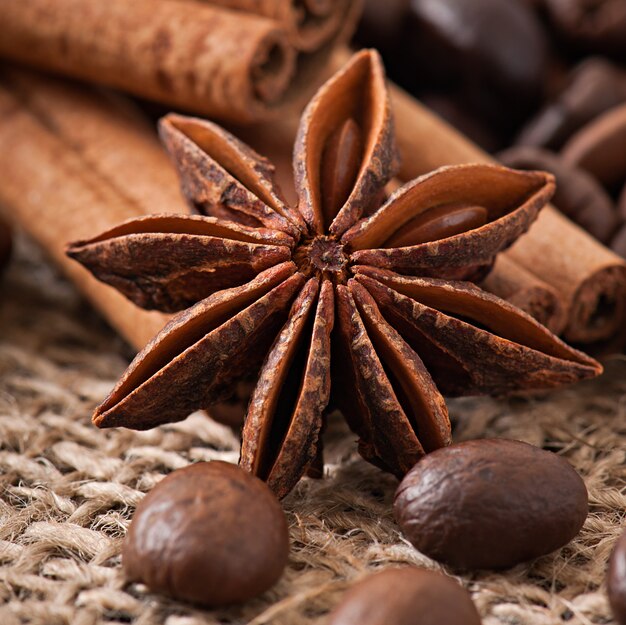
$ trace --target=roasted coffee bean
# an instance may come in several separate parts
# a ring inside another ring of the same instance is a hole
[[[606,60],[598,57],[592,57],[579,64],[572,72],[565,86],[558,97],[539,112],[521,131],[516,142],[521,145],[539,146],[556,150],[560,149],[570,136],[583,126],[606,111],[626,101],[626,75],[623,70]]]
[[[386,56],[401,43],[402,32],[409,9],[410,0],[387,0],[383,3],[379,0],[365,0],[363,10],[356,37],[362,45],[378,48]]]
[[[618,225],[618,220],[616,208],[611,198],[596,179],[582,169],[567,163],[557,154],[543,149],[530,146],[517,146],[500,153],[497,158],[504,164],[511,167],[528,170],[544,170],[554,174],[557,183],[556,191],[552,199],[553,204],[562,212],[585,229],[596,238],[603,242],[608,242]]]
[[[580,48],[593,52],[613,55],[620,59],[626,59],[626,2],[622,0],[545,0],[547,11],[554,24],[565,37]]]
[[[608,111],[585,126],[572,136],[561,151],[564,161],[578,166],[586,170],[596,177],[604,186],[610,189],[621,189],[626,181],[626,103]]]
[[[422,553],[436,560],[464,569],[502,569],[551,552],[566,544],[580,531],[587,514],[587,491],[581,478],[565,460],[554,454],[521,442],[497,439],[468,441],[437,450],[424,457],[403,479],[396,493],[394,505],[395,518],[407,539]]]
[[[158,484],[138,506],[125,542],[123,552],[123,565],[128,579],[145,583],[151,590],[210,607],[243,602],[265,592],[279,579],[286,564],[289,550],[288,529],[283,509],[266,484],[232,464],[216,461],[195,464],[172,473]]]
[[[370,576],[359,582],[347,592],[342,601],[331,614],[326,625],[480,625],[480,618],[468,593],[457,583],[450,578],[438,573],[421,569],[405,567],[406,568],[388,569]]]
[[[469,139],[488,152],[493,152],[503,145],[501,137],[494,130],[488,122],[484,122],[479,116],[471,113],[454,98],[435,92],[420,93],[419,99],[422,103],[458,130]]]
[[[495,119],[504,125],[513,125],[533,109],[542,97],[547,55],[547,42],[542,26],[530,8],[516,0],[413,0],[407,26],[411,36],[406,38],[411,48],[405,63],[412,68],[418,85],[431,84],[438,88],[456,93],[462,101],[487,118],[492,126]]]
[[[613,613],[619,625],[626,625],[626,529],[618,540],[613,550],[609,563],[609,567],[607,579],[607,588],[609,600]]]

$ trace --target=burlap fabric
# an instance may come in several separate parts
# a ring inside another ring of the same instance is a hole
[[[209,612],[150,594],[142,585],[126,585],[120,567],[120,546],[137,502],[167,473],[194,461],[219,459],[236,462],[238,445],[236,434],[198,413],[179,424],[140,433],[123,430],[99,431],[90,424],[90,414],[123,370],[131,354],[66,281],[59,278],[28,244],[22,243],[0,291],[0,624],[84,625],[130,623],[135,625],[266,624],[320,624],[350,582],[373,570],[405,563],[437,569],[438,565],[420,555],[401,538],[390,511],[396,480],[363,462],[356,454],[353,437],[338,418],[331,421],[327,437],[327,475],[323,481],[305,480],[284,502],[291,529],[292,550],[288,568],[279,584],[264,596],[241,607]],[[626,362],[613,358],[601,379],[541,398],[500,401],[484,399],[459,400],[451,404],[457,440],[486,436],[501,436],[524,440],[562,454],[581,472],[589,489],[591,511],[580,537],[559,552],[501,574],[479,573],[458,577],[471,592],[486,625],[532,625],[612,623],[603,583],[607,559],[624,519],[626,508]]]

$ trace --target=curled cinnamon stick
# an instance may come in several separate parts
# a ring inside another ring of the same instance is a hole
[[[71,120],[90,120],[88,125],[102,123],[101,131],[112,143],[116,133],[126,141],[128,134],[128,110],[111,106],[105,116],[97,98],[78,91],[70,98],[71,88],[66,86],[61,89],[58,98],[47,99],[47,115],[43,114],[6,81],[0,81],[0,169],[3,173],[3,181],[0,187],[0,205],[7,215],[42,246],[56,263],[103,314],[115,329],[137,348],[142,347],[166,322],[168,316],[139,309],[111,288],[104,286],[65,256],[66,240],[90,236],[95,231],[108,228],[124,220],[151,212],[161,187],[154,187],[150,198],[144,191],[131,200],[129,189],[136,174],[142,179],[140,164],[130,169],[130,163],[152,151],[151,166],[161,170],[150,175],[167,177],[170,166],[155,137],[141,126],[135,128],[135,136],[128,146],[144,146],[134,156],[127,151],[124,142],[117,146],[121,156],[116,176],[105,152],[99,160],[97,151],[80,146],[81,129],[72,127]],[[52,96],[53,90],[31,77],[28,85],[36,91],[41,88],[40,96]],[[185,211],[186,207],[180,196],[175,205],[169,206],[172,211]]]
[[[104,89],[91,88],[31,71],[0,65],[0,80],[44,126],[80,155],[86,166],[93,168],[127,200],[137,205],[144,214],[155,213],[178,212],[187,210],[179,188],[178,177],[166,158],[152,126],[138,108],[128,99]]]
[[[568,319],[563,335],[569,342],[592,343],[608,340],[620,331],[626,320],[626,263],[549,205],[541,213],[529,232],[504,254],[556,290],[560,297]],[[409,179],[443,165],[473,162],[491,162],[491,158],[399,88],[391,88],[391,96],[395,114],[398,141],[402,158],[400,178]]]
[[[86,0],[30,0],[26,2],[0,2],[0,21],[2,28],[0,55],[38,67],[124,89],[134,94],[226,119],[248,121],[262,117],[284,99],[295,70],[295,50],[289,45],[285,31],[274,21],[263,17],[184,0],[108,0],[101,2]]]
[[[202,0],[207,3],[257,14],[278,21],[286,30],[291,44],[299,50],[310,52],[315,50],[328,42],[340,31],[350,8],[351,0]]]

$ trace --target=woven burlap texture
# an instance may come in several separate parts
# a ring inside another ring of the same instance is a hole
[[[320,624],[353,580],[384,567],[408,564],[440,570],[439,566],[416,552],[401,536],[390,512],[396,480],[363,462],[356,453],[354,438],[338,418],[332,419],[326,439],[327,465],[325,480],[304,480],[284,502],[291,530],[291,557],[283,578],[270,592],[243,606],[208,612],[152,594],[142,585],[125,583],[120,564],[120,547],[137,502],[167,473],[195,461],[218,459],[237,462],[238,436],[199,413],[178,424],[140,433],[121,429],[100,431],[90,424],[90,414],[126,366],[131,353],[70,286],[52,270],[29,243],[22,242],[0,288],[0,624],[6,625],[22,623],[87,625],[125,623],[137,625],[280,624]],[[457,577],[470,591],[486,625],[532,625],[612,623],[603,583],[608,556],[623,524],[626,507],[626,363],[617,358],[607,363],[607,372],[601,379],[539,398],[498,401],[486,398],[457,400],[451,404],[456,440],[492,436],[520,439],[551,450],[568,459],[584,477],[590,496],[590,514],[579,537],[560,551],[503,573],[482,572]]]

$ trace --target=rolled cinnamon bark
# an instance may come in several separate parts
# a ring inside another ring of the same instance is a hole
[[[608,340],[621,330],[626,320],[626,262],[602,245],[552,207],[547,206],[527,234],[503,255],[513,260],[556,290],[560,297],[568,319],[563,335],[569,342],[590,343]],[[443,165],[471,162],[491,162],[491,158],[399,88],[393,86],[391,91],[401,158],[401,179],[410,179]]]
[[[277,21],[286,29],[290,43],[299,50],[309,52],[316,50],[336,36],[343,26],[351,4],[351,0],[203,0],[203,2],[232,9],[240,10],[264,16]]]
[[[180,190],[178,176],[166,156],[153,127],[132,101],[105,89],[91,88],[69,81],[50,77],[39,73],[0,65],[0,81],[20,99],[23,104],[39,121],[79,154],[86,164],[95,170],[121,194],[136,204],[144,214],[186,211],[187,207]]]
[[[0,205],[8,217],[39,243],[119,333],[138,349],[162,328],[168,317],[159,313],[143,311],[112,289],[102,284],[65,255],[65,242],[91,236],[124,220],[151,212],[150,207],[133,200],[120,190],[76,149],[66,143],[59,128],[52,129],[51,118],[60,119],[71,111],[59,111],[55,103],[49,102],[49,108],[54,114],[41,120],[16,93],[0,82],[0,170],[3,174],[0,189]],[[74,112],[82,119],[88,116],[89,104],[77,101],[72,104]],[[133,177],[133,170],[120,169],[117,178]],[[115,125],[115,112],[110,110],[108,125]],[[180,200],[174,210],[186,210],[184,203]],[[168,168],[167,158],[163,156],[163,167]],[[127,149],[121,144],[119,150]]]
[[[0,2],[0,22],[3,31],[0,40],[0,56],[38,67],[124,89],[134,94],[221,118],[237,121],[249,121],[263,118],[286,99],[295,69],[295,50],[289,45],[286,32],[275,21],[259,16],[185,0],[63,0],[29,0],[25,2]]]
[[[532,316],[557,335],[563,331],[567,323],[567,317],[560,296],[556,290],[529,272],[516,262],[504,255],[500,255],[497,259],[494,268],[481,285],[485,289],[506,300]]]

